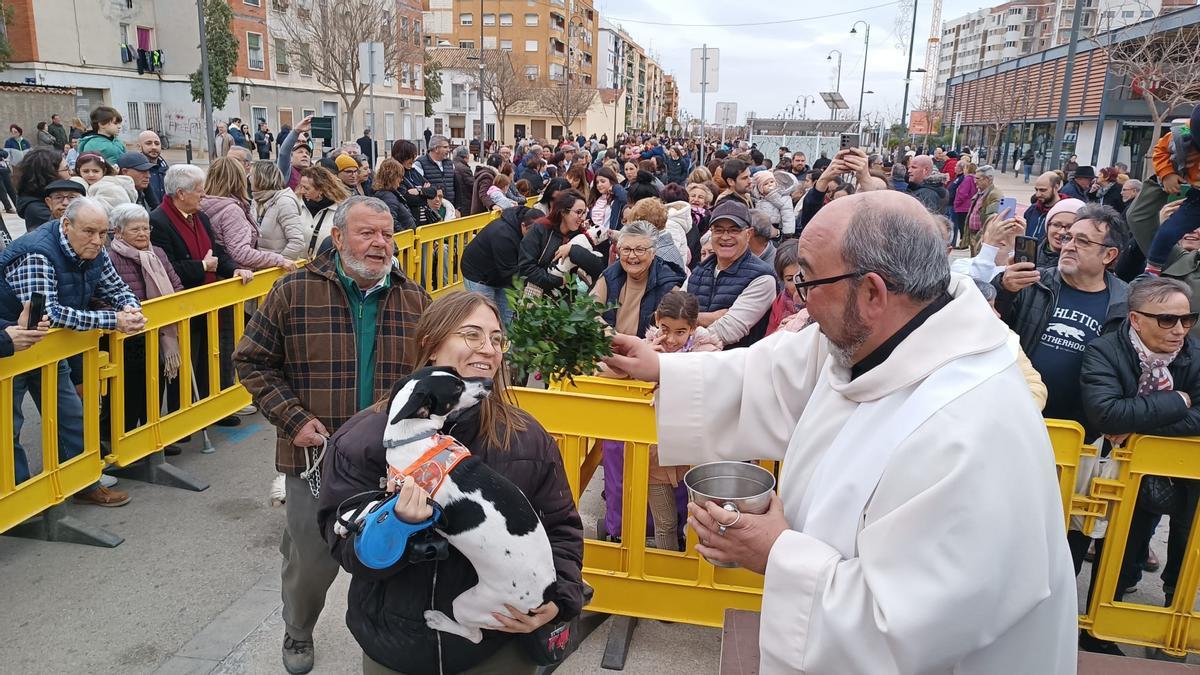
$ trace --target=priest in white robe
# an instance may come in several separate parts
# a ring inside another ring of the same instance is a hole
[[[889,191],[860,193],[828,204],[806,227],[800,240],[800,284],[813,324],[798,333],[778,333],[749,348],[717,353],[659,354],[640,341],[618,337],[608,364],[637,378],[661,382],[657,402],[660,461],[665,465],[766,458],[784,460],[779,494],[767,514],[733,516],[712,504],[707,511],[691,505],[689,523],[699,533],[701,554],[765,574],[760,635],[762,673],[854,674],[1059,675],[1077,671],[1077,598],[1051,444],[1016,362],[1016,337],[997,319],[969,278],[950,274],[944,245],[929,214],[907,194]]]

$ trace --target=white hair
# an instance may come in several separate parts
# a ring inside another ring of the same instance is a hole
[[[108,221],[108,207],[101,201],[92,197],[81,196],[73,200],[67,207],[62,217],[64,219],[72,222],[76,221],[80,212],[86,209],[93,210]]]
[[[628,237],[645,237],[655,242],[659,233],[658,229],[650,222],[643,220],[637,220],[625,224],[617,234],[618,246]]]
[[[126,203],[114,206],[109,214],[109,220],[110,228],[117,232],[123,231],[126,225],[134,222],[147,221],[148,223],[149,215],[145,209],[140,205],[132,203]]]
[[[188,164],[177,164],[169,167],[164,177],[164,190],[167,195],[174,195],[180,191],[193,191],[205,182],[205,173],[201,168]]]

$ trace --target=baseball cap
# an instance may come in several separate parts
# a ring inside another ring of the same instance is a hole
[[[150,161],[143,153],[137,152],[125,152],[119,156],[116,163],[119,168],[136,170],[141,171],[147,171],[154,167]]]
[[[749,219],[749,211],[746,205],[739,200],[731,198],[717,205],[712,211],[710,221],[710,228],[716,225],[717,221],[724,220],[730,221],[741,229],[745,229],[750,226]]]

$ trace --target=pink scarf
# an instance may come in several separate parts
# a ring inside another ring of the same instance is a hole
[[[121,256],[138,263],[143,274],[146,300],[152,299],[173,293],[174,289],[164,265],[152,248],[147,250],[137,249],[122,239],[114,239],[110,246],[112,251]],[[164,373],[168,381],[173,381],[177,376],[181,361],[177,329],[174,324],[160,328],[160,351],[164,368]]]

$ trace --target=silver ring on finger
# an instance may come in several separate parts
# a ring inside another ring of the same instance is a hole
[[[724,536],[728,528],[726,525],[720,524],[719,523],[717,532],[719,536]]]

